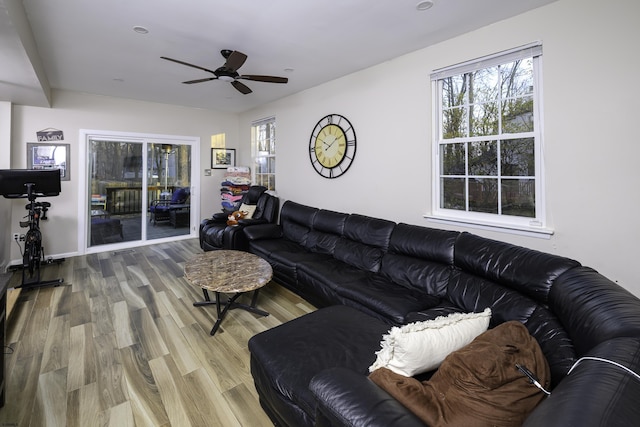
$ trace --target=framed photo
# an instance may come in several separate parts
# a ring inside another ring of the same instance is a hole
[[[27,143],[27,165],[28,169],[36,169],[40,170],[49,169],[59,169],[62,181],[70,181],[70,144],[40,143]]]
[[[235,149],[211,148],[211,167],[218,169],[225,169],[230,166],[235,166]]]

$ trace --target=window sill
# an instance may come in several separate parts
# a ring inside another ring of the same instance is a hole
[[[430,215],[423,215],[428,221],[440,224],[444,224],[485,230],[505,233],[545,239],[550,239],[554,233],[553,229],[542,227],[538,227],[530,226],[530,227],[507,224],[500,224],[488,222],[466,220],[464,219]]]

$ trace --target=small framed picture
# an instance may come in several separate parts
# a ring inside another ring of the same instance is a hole
[[[48,169],[60,169],[61,181],[66,181],[70,180],[70,144],[42,143],[27,143],[27,168],[43,170]]]
[[[235,166],[235,149],[211,148],[211,167],[218,169],[226,168],[230,166]]]

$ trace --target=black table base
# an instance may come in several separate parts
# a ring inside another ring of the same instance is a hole
[[[221,292],[215,292],[216,296],[215,300],[211,300],[207,289],[203,289],[203,294],[205,299],[206,300],[192,303],[196,307],[205,306],[215,304],[217,313],[217,319],[210,333],[211,337],[215,334],[219,328],[224,318],[229,310],[238,308],[263,316],[269,316],[268,312],[258,309],[256,306],[260,288],[255,290],[252,297],[251,304],[249,305],[237,302],[236,301],[244,292],[236,293],[225,301],[221,301],[220,296]],[[225,306],[222,310],[221,306]]]

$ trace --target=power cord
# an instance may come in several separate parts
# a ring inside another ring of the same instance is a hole
[[[640,381],[640,375],[632,370],[621,364],[611,360],[597,357],[589,356],[584,356],[577,360],[568,371],[567,375],[570,375],[575,368],[584,360],[591,360],[603,362],[611,364],[622,369],[633,376]],[[516,368],[528,378],[531,384],[535,385],[539,389],[544,392],[548,396],[552,394],[544,388],[540,383],[538,378],[529,370],[525,367],[521,365],[516,363]]]
[[[636,379],[640,380],[640,375],[628,368],[618,363],[611,360],[597,357],[588,356],[584,356],[577,360],[570,369],[567,374],[568,376],[573,371],[575,367],[584,360],[593,360],[608,363],[618,367],[633,375]]]
[[[531,384],[532,384],[545,393],[548,396],[552,394],[544,388],[540,383],[539,380],[532,372],[522,365],[516,363],[515,365],[518,370],[526,376],[529,380]]]
[[[19,242],[19,238],[15,238],[14,240],[18,246],[20,250],[20,253],[22,253],[22,247]]]

